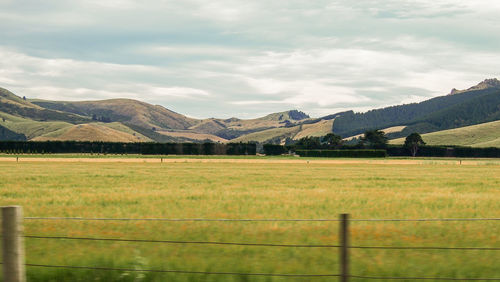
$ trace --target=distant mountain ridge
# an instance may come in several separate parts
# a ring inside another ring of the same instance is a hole
[[[157,142],[256,142],[282,144],[308,136],[322,136],[333,132],[345,138],[361,134],[367,130],[376,129],[386,129],[390,138],[404,137],[416,131],[422,134],[500,120],[500,81],[496,79],[487,79],[465,90],[452,90],[450,94],[433,98],[419,103],[406,104],[371,110],[363,113],[348,111],[331,114],[320,118],[312,118],[304,112],[293,110],[269,114],[256,119],[240,119],[235,117],[226,119],[211,118],[205,119],[191,118],[175,112],[161,106],[130,99],[114,99],[95,101],[54,101],[22,98],[0,87],[0,140],[82,140],[136,142],[152,141]]]
[[[154,105],[131,99],[114,99],[95,101],[53,101],[37,99],[24,99],[5,89],[0,88],[0,116],[6,121],[0,121],[2,128],[0,140],[72,140],[92,140],[130,142],[154,141],[159,142],[201,142],[205,141],[224,142],[251,133],[268,129],[295,125],[310,118],[305,113],[295,110],[270,114],[261,118],[245,120],[236,118],[224,119],[211,118],[202,120],[187,117],[158,105]]]

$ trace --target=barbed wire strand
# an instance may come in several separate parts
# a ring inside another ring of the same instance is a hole
[[[340,245],[328,245],[306,244],[284,244],[262,243],[249,243],[208,241],[189,241],[167,240],[130,239],[116,238],[106,238],[84,237],[54,236],[25,235],[24,238],[45,239],[79,240],[96,241],[132,242],[149,243],[187,244],[197,244],[220,245],[252,246],[273,247],[287,247],[310,248],[340,248]],[[500,247],[451,247],[429,246],[347,246],[351,249],[383,249],[406,250],[469,250],[492,251],[496,251],[500,250]]]
[[[199,244],[222,245],[252,246],[275,247],[298,247],[321,248],[338,248],[341,246],[335,245],[317,245],[295,244],[283,244],[261,243],[247,243],[227,242],[205,241],[187,241],[165,240],[154,240],[132,239],[101,238],[85,237],[77,237],[55,236],[45,236],[25,235],[24,238],[49,239],[57,239],[78,240],[101,241],[131,242],[159,243],[180,244]]]
[[[178,222],[194,222],[198,221],[203,222],[337,222],[341,219],[235,219],[221,218],[217,219],[201,218],[97,218],[75,217],[25,217],[24,220],[70,220],[93,221],[155,221]],[[386,221],[391,222],[417,222],[440,221],[500,221],[500,218],[424,218],[420,219],[348,219],[352,222],[382,222]]]

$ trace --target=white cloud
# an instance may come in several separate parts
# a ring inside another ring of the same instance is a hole
[[[147,93],[151,93],[159,98],[164,97],[190,98],[200,96],[208,96],[212,95],[208,92],[204,90],[184,87],[150,87],[147,91]]]
[[[45,2],[21,0],[17,1],[0,1],[0,85],[28,96],[52,99],[95,99],[125,97],[161,104],[176,111],[198,117],[246,115],[297,108],[317,117],[346,109],[360,110],[417,100],[448,93],[451,88],[467,88],[483,79],[500,76],[499,27],[500,2],[493,0],[472,1],[464,0],[400,0],[318,1],[296,0],[290,1],[174,0],[143,3],[135,0],[71,1],[57,0]]]

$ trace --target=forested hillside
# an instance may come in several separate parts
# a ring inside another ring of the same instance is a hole
[[[438,97],[423,102],[390,107],[373,110],[363,113],[346,112],[335,119],[333,130],[336,134],[346,137],[357,135],[371,129],[380,129],[393,126],[406,125],[407,127],[401,132],[395,133],[390,137],[397,137],[404,136],[412,132],[424,133],[441,130],[465,126],[500,119],[500,86],[494,82],[484,88],[484,81],[481,88],[477,86],[473,87],[468,90],[456,92],[456,94]]]

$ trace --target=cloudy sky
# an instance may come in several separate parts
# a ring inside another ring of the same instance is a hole
[[[360,111],[383,106],[419,101],[448,93],[452,88],[465,89],[487,78],[500,77],[500,1],[496,0],[314,0],[251,0],[176,0],[154,1],[112,0],[50,0],[46,1],[0,0],[0,86],[26,97],[63,100],[90,100],[126,97],[150,102],[193,117],[230,117],[251,118],[278,111],[298,109],[317,117],[348,109]]]

